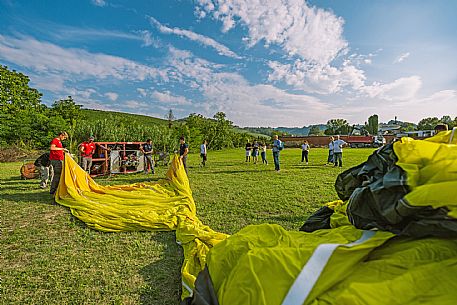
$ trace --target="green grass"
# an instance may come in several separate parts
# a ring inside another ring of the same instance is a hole
[[[39,180],[19,180],[20,163],[2,163],[0,174],[0,193],[2,230],[1,245],[3,250],[0,259],[2,286],[2,304],[180,304],[180,269],[182,262],[182,249],[175,243],[174,232],[163,232],[103,233],[89,229],[80,221],[72,216],[67,208],[51,204],[49,193],[38,188]],[[270,165],[244,163],[244,149],[214,152],[209,152],[207,168],[199,168],[199,155],[191,154],[189,158],[189,175],[198,214],[203,223],[218,231],[233,234],[247,225],[263,223],[277,223],[290,230],[298,230],[309,214],[326,202],[337,199],[333,186],[337,174],[343,170],[365,161],[372,149],[345,149],[343,169],[324,166],[327,151],[323,149],[312,149],[310,155],[310,163],[307,167],[300,162],[301,152],[297,149],[287,149],[281,152],[281,172],[275,172],[270,151],[267,155]],[[152,179],[144,174],[135,174],[96,179],[101,184],[127,184]],[[166,168],[158,167],[153,181],[165,177]]]

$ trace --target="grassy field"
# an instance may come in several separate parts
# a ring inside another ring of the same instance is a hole
[[[2,254],[0,259],[2,287],[1,296],[3,304],[180,304],[180,269],[182,261],[182,249],[175,243],[174,232],[103,233],[89,229],[80,221],[72,216],[67,208],[52,204],[49,194],[38,187],[38,180],[19,180],[20,163],[0,163],[0,192],[2,232],[1,238]],[[298,230],[308,216],[322,204],[337,198],[333,186],[337,174],[343,170],[365,161],[373,149],[347,149],[344,154],[344,165],[343,169],[324,166],[327,151],[323,149],[313,149],[310,154],[310,164],[306,166],[300,162],[301,152],[297,149],[286,149],[281,154],[282,168],[279,173],[274,171],[271,152],[267,156],[270,165],[244,163],[244,149],[209,152],[209,161],[207,167],[199,168],[199,155],[193,153],[189,158],[189,176],[199,218],[215,230],[231,234],[250,224],[277,223],[290,230]],[[96,179],[99,184],[126,184],[151,180],[151,176],[136,174]],[[165,177],[166,168],[159,166],[152,181]]]

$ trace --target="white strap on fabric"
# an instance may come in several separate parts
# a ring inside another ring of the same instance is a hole
[[[282,305],[302,305],[305,301],[323,271],[334,251],[340,246],[349,247],[355,246],[360,244],[374,236],[376,232],[372,231],[364,230],[362,236],[357,240],[348,244],[322,244],[317,247],[289,290],[288,293],[282,303]]]
[[[455,132],[457,129],[457,127],[454,127],[452,130],[449,142],[449,144],[452,144],[452,142]]]

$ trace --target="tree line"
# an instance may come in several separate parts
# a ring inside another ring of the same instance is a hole
[[[227,119],[225,113],[221,112],[216,113],[212,118],[206,118],[199,114],[192,114],[185,120],[176,121],[171,109],[163,124],[148,124],[116,115],[109,114],[99,118],[89,119],[85,116],[81,106],[76,103],[71,96],[55,101],[50,108],[41,102],[42,94],[37,90],[29,86],[30,78],[25,75],[0,65],[0,119],[2,123],[0,127],[0,147],[15,145],[29,148],[44,149],[48,147],[50,142],[59,132],[64,130],[68,132],[69,138],[65,144],[69,147],[71,151],[76,151],[77,145],[91,136],[95,137],[97,141],[111,141],[115,142],[136,141],[144,141],[148,138],[152,139],[156,149],[172,152],[178,148],[178,140],[180,136],[184,136],[192,149],[198,150],[203,140],[207,140],[209,149],[217,149],[239,147],[256,137],[248,133],[236,130],[232,122]]]

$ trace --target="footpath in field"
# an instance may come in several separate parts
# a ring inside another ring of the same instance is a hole
[[[178,158],[174,159],[165,179],[156,184],[145,183],[121,186],[99,186],[71,158],[67,158],[56,201],[70,208],[72,213],[93,228],[109,232],[143,230],[176,230],[177,241],[183,246],[185,259],[182,269],[183,297],[192,296],[184,300],[183,304],[203,305],[236,304],[439,304],[457,304],[457,270],[457,144],[448,131],[426,141],[416,141],[408,138],[378,150],[364,163],[342,173],[337,183],[337,190],[341,200],[329,203],[310,218],[304,226],[304,232],[285,231],[281,226],[267,224],[247,227],[230,237],[213,231],[198,220],[187,177]]]

